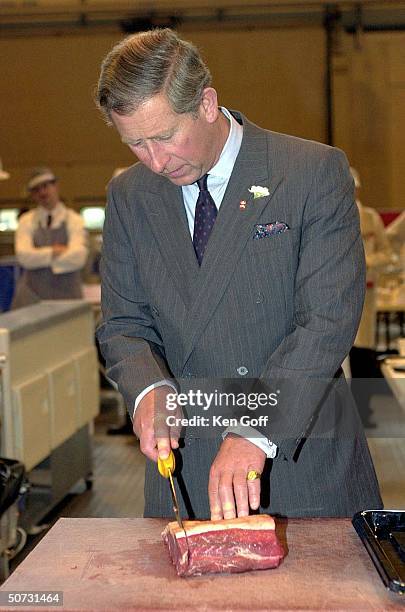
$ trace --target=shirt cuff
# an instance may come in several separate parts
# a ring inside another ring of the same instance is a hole
[[[272,459],[276,457],[278,448],[277,445],[272,442],[265,436],[252,427],[239,425],[240,426],[231,427],[227,428],[222,434],[223,440],[230,432],[246,439],[260,448],[266,455],[266,457]]]
[[[145,388],[137,397],[135,401],[134,408],[132,416],[132,420],[134,419],[136,410],[140,402],[146,395],[148,393],[152,390],[159,387],[164,386],[170,386],[177,394],[177,389],[170,380],[164,379]]]

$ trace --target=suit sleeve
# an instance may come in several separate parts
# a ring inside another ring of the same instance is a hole
[[[101,268],[102,321],[96,333],[101,352],[106,362],[106,370],[108,377],[116,383],[125,400],[128,410],[132,416],[136,397],[148,386],[171,377],[165,358],[162,339],[154,323],[147,297],[138,276],[136,260],[133,250],[136,246],[127,231],[114,198],[112,184],[110,184],[104,229]]]
[[[357,207],[354,200],[353,185],[345,155],[337,149],[328,149],[315,171],[303,212],[298,266],[296,270],[294,300],[294,318],[291,331],[284,339],[270,357],[261,375],[261,381],[266,386],[279,385],[279,401],[274,419],[270,423],[268,434],[272,441],[278,445],[287,457],[292,456],[300,442],[307,435],[317,411],[329,393],[335,377],[354,340],[362,311],[365,288],[365,263]]]

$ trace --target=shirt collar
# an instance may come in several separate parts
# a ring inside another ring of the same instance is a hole
[[[229,110],[224,107],[219,107],[221,112],[226,116],[230,123],[230,130],[227,139],[220,156],[217,162],[209,172],[210,179],[212,178],[215,182],[220,181],[229,180],[231,174],[240,149],[243,135],[243,128],[235,119],[229,111]]]
[[[47,220],[49,215],[53,216],[52,217],[52,225],[61,223],[64,219],[66,214],[66,207],[60,200],[52,210],[48,210],[48,209],[40,205],[38,206],[37,211],[40,223],[45,226],[47,225]]]

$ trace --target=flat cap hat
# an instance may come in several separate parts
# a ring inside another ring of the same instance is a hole
[[[44,183],[56,181],[57,177],[54,174],[50,168],[44,167],[39,167],[34,170],[31,174],[28,180],[27,185],[27,190],[30,191],[36,187]]]

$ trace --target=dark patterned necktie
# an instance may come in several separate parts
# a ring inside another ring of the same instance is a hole
[[[208,174],[206,174],[198,180],[197,183],[200,190],[196,205],[194,226],[193,243],[199,265],[201,264],[211,231],[214,225],[217,214],[217,209],[214,201],[210,193],[207,188],[207,182]]]
[[[51,226],[52,220],[52,216],[50,213],[47,217],[47,228],[50,228]]]

